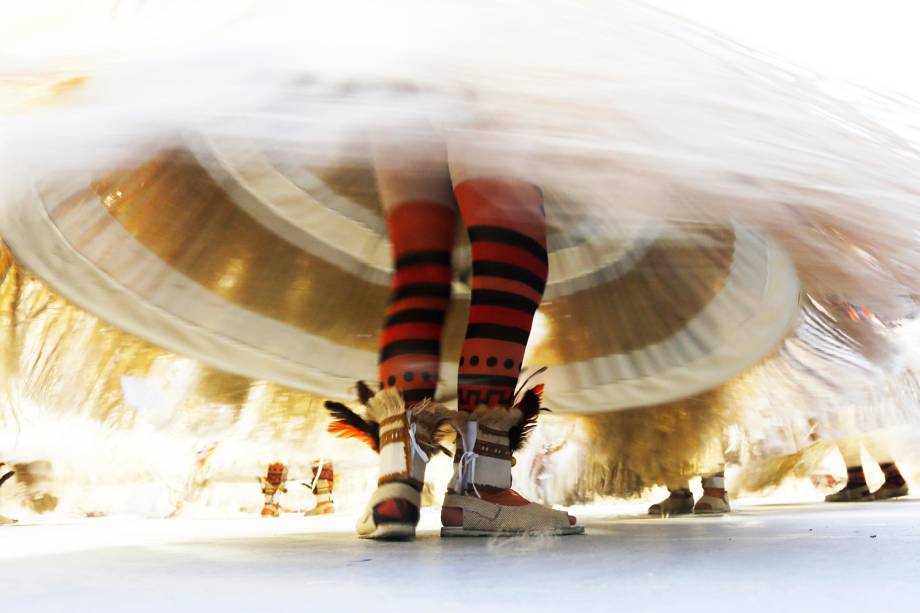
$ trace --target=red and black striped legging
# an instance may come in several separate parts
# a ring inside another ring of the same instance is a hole
[[[394,272],[391,282],[391,297],[386,310],[379,350],[379,374],[381,387],[399,387],[408,405],[433,397],[439,375],[441,337],[450,296],[451,270],[451,256],[456,230],[456,209],[433,201],[398,202],[387,210],[387,223],[393,252]]]
[[[532,184],[520,181],[494,178],[466,179],[454,187],[453,195],[470,239],[472,256],[472,296],[467,331],[461,354],[458,387],[458,402],[460,410],[471,410],[479,405],[510,407],[536,310],[543,295],[547,275],[546,228],[542,196]],[[434,394],[440,362],[440,343],[450,292],[451,273],[450,260],[456,231],[457,209],[443,197],[387,202],[387,223],[393,248],[395,268],[380,347],[379,366],[381,387],[398,386],[410,405]]]

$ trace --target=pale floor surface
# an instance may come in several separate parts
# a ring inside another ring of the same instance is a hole
[[[381,543],[358,540],[350,533],[353,517],[142,520],[127,518],[105,518],[0,527],[0,612],[63,611],[121,612],[350,611],[609,611],[742,612],[919,610],[920,592],[920,499],[873,503],[747,506],[726,517],[689,517],[664,520],[611,514],[603,509],[580,510],[588,530],[585,536],[535,539],[440,539],[437,535],[437,512],[426,510],[418,540],[411,543]]]

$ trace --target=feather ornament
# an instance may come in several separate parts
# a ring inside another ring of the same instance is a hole
[[[521,411],[520,421],[509,429],[509,442],[511,450],[515,452],[523,447],[536,427],[538,418],[541,411],[549,411],[548,409],[541,407],[542,397],[544,388],[543,384],[538,384],[525,392],[515,408]]]
[[[339,438],[355,438],[365,443],[375,451],[379,451],[379,427],[378,423],[366,420],[340,402],[326,401],[324,405],[332,419],[327,428],[328,432]]]

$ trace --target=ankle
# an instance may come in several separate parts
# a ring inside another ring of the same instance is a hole
[[[880,464],[880,469],[881,468],[885,477],[884,486],[895,487],[902,487],[906,482],[896,465],[893,462]]]
[[[455,426],[459,434],[455,457],[454,476],[448,486],[449,491],[459,494],[466,494],[472,491],[479,494],[503,492],[511,487],[511,470],[513,461],[508,432],[514,416],[509,410],[497,409],[490,412],[482,407],[473,413],[458,412],[459,423]]]
[[[847,472],[847,482],[845,488],[849,490],[864,488],[867,486],[864,472],[862,466],[855,467],[848,467]]]

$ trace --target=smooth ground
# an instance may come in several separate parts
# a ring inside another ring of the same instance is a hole
[[[437,534],[437,511],[426,510],[418,540],[409,544],[361,541],[351,534],[352,517],[203,519],[146,520],[126,518],[84,519],[67,523],[29,523],[0,527],[0,611],[12,613],[66,611],[118,612],[353,611],[602,611],[745,612],[914,610],[920,598],[920,500],[905,499],[875,503],[746,506],[729,516],[664,519],[605,514],[603,507],[580,510],[587,528],[585,536],[499,539],[441,539]]]

